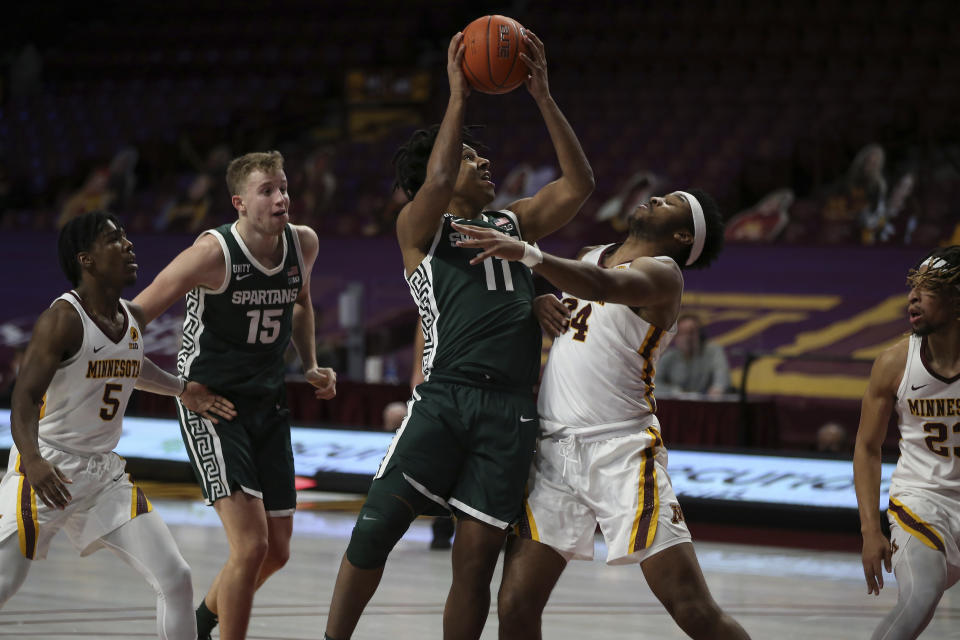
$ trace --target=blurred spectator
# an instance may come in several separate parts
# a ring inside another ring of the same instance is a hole
[[[333,160],[333,148],[328,146],[316,150],[308,156],[298,177],[294,192],[298,201],[298,215],[304,223],[319,228],[324,228],[323,219],[330,210],[337,187],[337,179],[332,170]]]
[[[386,200],[380,213],[368,226],[363,229],[364,235],[376,235],[380,234],[393,233],[396,225],[396,219],[400,211],[409,199],[401,188],[394,188],[390,197]]]
[[[399,401],[395,401],[387,404],[383,411],[383,429],[387,431],[394,431],[399,428],[406,416],[407,410],[407,404]]]
[[[908,172],[901,176],[888,196],[888,187],[884,174],[886,155],[882,147],[877,144],[869,144],[857,154],[852,163],[847,176],[847,187],[848,197],[854,207],[858,207],[857,216],[860,226],[860,242],[870,245],[896,240],[908,243],[917,223],[915,217],[909,220],[898,229],[893,222],[904,207],[915,186],[915,178],[912,172]]]
[[[879,144],[868,144],[856,154],[842,182],[834,188],[824,205],[818,240],[830,244],[860,242],[870,244],[887,239],[893,232],[893,227],[888,224],[886,213],[887,184],[884,176],[885,152]]]
[[[909,171],[899,179],[887,200],[887,217],[891,220],[895,219],[904,208],[909,198],[913,195],[916,182],[915,174]],[[903,234],[896,239],[906,244],[911,242],[919,221],[918,212],[914,211],[903,224]]]
[[[708,340],[698,317],[690,314],[682,314],[677,321],[677,333],[670,348],[661,356],[657,369],[657,389],[676,392],[693,392],[716,396],[727,392],[730,387],[729,365],[723,348]]]
[[[532,196],[543,186],[553,180],[556,176],[556,168],[546,165],[535,168],[527,163],[521,163],[513,168],[503,179],[502,183],[498,185],[495,198],[486,208],[490,210],[499,210],[520,199]]]
[[[116,153],[110,163],[108,170],[108,188],[114,198],[112,205],[114,211],[123,212],[128,205],[136,187],[136,168],[139,158],[139,151],[131,146],[123,148]]]
[[[766,243],[774,241],[782,232],[789,221],[789,216],[788,212],[795,200],[794,192],[788,187],[771,192],[752,207],[737,214],[728,221],[725,228],[725,236],[727,240],[739,242],[759,242]]]
[[[887,191],[887,185],[884,175],[886,155],[882,147],[878,144],[873,143],[865,146],[857,153],[849,168],[846,181],[847,193],[857,202],[863,206],[862,211],[869,215],[880,212],[884,209]]]
[[[114,199],[114,194],[109,188],[110,173],[106,167],[98,167],[90,173],[81,188],[70,196],[64,205],[57,223],[57,229],[61,228],[69,221],[87,212],[110,209]]]
[[[596,218],[599,222],[608,221],[616,232],[625,232],[629,229],[629,218],[639,205],[648,201],[655,191],[663,184],[653,173],[646,171],[640,171],[631,176],[617,194],[605,202],[598,210]]]
[[[817,451],[823,453],[829,453],[836,454],[849,453],[849,438],[847,430],[841,425],[835,422],[827,422],[820,427],[817,432]]]
[[[188,184],[186,190],[178,195],[165,208],[158,222],[158,228],[165,231],[176,232],[195,232],[208,225],[206,224],[212,200],[212,190],[214,186],[214,181],[211,176],[205,173],[199,173]]]

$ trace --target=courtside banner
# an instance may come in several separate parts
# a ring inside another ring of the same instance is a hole
[[[668,471],[677,495],[691,498],[820,507],[857,508],[851,461],[792,457],[677,450],[670,450]],[[374,475],[394,433],[365,431],[292,427],[292,441],[297,475],[310,477],[325,473],[349,474],[368,477]],[[124,417],[122,436],[115,451],[122,457],[189,462],[181,440],[179,424],[174,420]],[[0,408],[0,450],[12,447],[9,410]],[[880,508],[887,506],[889,483],[895,464],[882,464]]]

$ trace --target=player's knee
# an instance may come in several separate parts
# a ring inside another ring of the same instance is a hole
[[[192,594],[192,577],[190,568],[184,560],[181,559],[177,562],[171,562],[167,568],[160,582],[160,591],[165,594],[179,594],[187,590]]]
[[[673,618],[682,629],[689,635],[695,638],[707,638],[712,631],[717,628],[722,619],[722,612],[713,600],[696,597],[681,597],[676,600],[669,609]]]
[[[271,542],[264,564],[274,571],[278,570],[286,565],[290,557],[290,546],[288,541],[281,543]]]
[[[375,500],[368,499],[357,520],[346,553],[348,561],[358,569],[379,569],[385,565],[387,557],[409,526],[413,516],[405,505],[395,498],[389,497],[396,504],[377,505]]]
[[[258,569],[263,563],[269,550],[269,543],[266,535],[249,534],[244,536],[231,547],[231,558],[238,563],[244,566],[254,567]]]
[[[522,632],[529,628],[539,629],[543,608],[532,598],[518,590],[502,587],[498,595],[498,619],[500,627],[507,637],[524,637],[528,635]]]

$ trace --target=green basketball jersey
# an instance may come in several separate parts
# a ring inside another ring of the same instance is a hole
[[[181,375],[224,393],[257,397],[276,393],[284,386],[284,355],[292,333],[293,306],[302,288],[303,265],[297,232],[288,223],[282,235],[283,261],[270,270],[255,259],[244,244],[234,222],[206,231],[219,240],[225,257],[226,275],[224,283],[216,290],[199,287],[187,293],[182,345],[178,357],[178,368]]]
[[[541,331],[532,310],[532,301],[535,295],[531,269],[519,263],[490,257],[475,266],[468,263],[478,253],[477,249],[456,247],[461,234],[451,227],[452,222],[485,227],[520,238],[518,218],[510,211],[489,211],[471,220],[445,214],[426,257],[407,279],[413,297],[419,309],[425,342],[422,364],[425,376],[449,374],[513,387],[528,392],[538,379],[541,347]]]

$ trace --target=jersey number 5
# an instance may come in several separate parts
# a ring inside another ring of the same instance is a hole
[[[246,315],[250,318],[250,322],[247,337],[247,344],[254,344],[258,342],[258,338],[261,344],[270,344],[276,341],[280,332],[281,325],[279,320],[283,313],[283,309],[270,309],[261,311],[260,309],[248,311]]]
[[[951,454],[951,447],[939,444],[946,441],[948,436],[948,428],[946,424],[933,422],[928,422],[923,425],[923,430],[931,435],[924,437],[924,441],[929,450],[936,454],[936,455],[949,458]],[[952,433],[960,433],[960,422],[953,424]],[[952,454],[960,458],[960,446],[952,448]]]
[[[122,392],[122,385],[113,383],[105,384],[102,400],[105,406],[101,407],[99,414],[100,418],[105,421],[111,421],[117,414],[120,407],[120,400],[112,396],[116,392]]]

